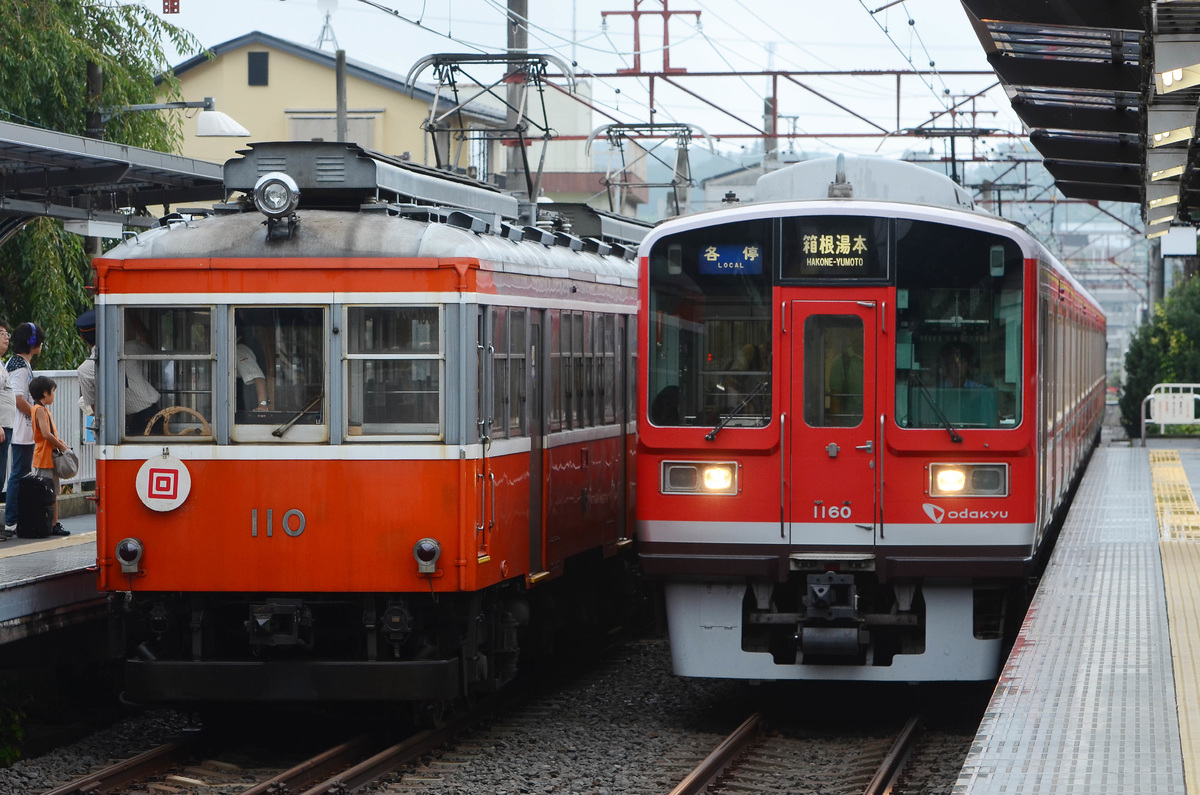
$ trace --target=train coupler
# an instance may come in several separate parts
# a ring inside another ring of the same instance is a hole
[[[250,615],[245,625],[249,635],[249,639],[251,647],[301,646],[310,650],[313,645],[312,629],[313,622],[311,609],[298,599],[279,599],[250,606]]]

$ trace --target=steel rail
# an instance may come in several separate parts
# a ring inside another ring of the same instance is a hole
[[[146,778],[174,764],[197,746],[204,736],[198,732],[194,737],[186,737],[171,741],[141,754],[47,791],[42,795],[90,795],[94,793],[107,792],[134,781]]]
[[[864,795],[885,795],[890,791],[909,756],[919,734],[919,729],[922,719],[919,714],[910,719],[902,730],[872,779],[864,790]]]
[[[468,712],[450,719],[442,726],[421,731],[380,751],[367,759],[303,791],[298,795],[342,795],[355,791],[369,783],[377,780],[398,767],[415,761],[428,752],[451,743],[458,734],[465,733],[529,697],[535,686],[530,682],[511,685]],[[297,788],[293,787],[286,792],[297,792]]]
[[[341,770],[348,768],[353,760],[361,758],[368,748],[377,744],[371,735],[362,735],[325,751],[265,781],[244,790],[240,795],[273,795],[277,793],[294,792],[316,781],[330,776]]]
[[[701,795],[722,774],[729,765],[742,755],[749,744],[756,738],[761,718],[760,713],[755,713],[746,720],[673,789],[670,795]]]

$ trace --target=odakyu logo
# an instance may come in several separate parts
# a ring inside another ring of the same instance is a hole
[[[946,511],[943,507],[928,503],[922,505],[924,511],[934,523],[941,524],[944,519],[959,520],[975,520],[1008,519],[1008,510],[977,510],[967,509]]]

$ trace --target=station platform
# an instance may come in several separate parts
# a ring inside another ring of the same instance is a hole
[[[60,502],[60,520],[71,536],[37,539],[12,538],[0,544],[0,645],[105,616],[108,598],[97,590],[96,563],[96,516],[90,512],[67,516]]]
[[[1106,436],[1090,462],[1047,567],[954,788],[953,793],[1200,793],[1200,515],[1192,493],[1200,488],[1200,439],[1151,439],[1146,447],[1111,442]]]

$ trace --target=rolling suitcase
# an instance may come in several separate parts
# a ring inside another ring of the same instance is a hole
[[[21,538],[44,538],[50,535],[54,522],[56,496],[53,480],[30,474],[20,479],[18,491],[18,514],[16,535]]]

